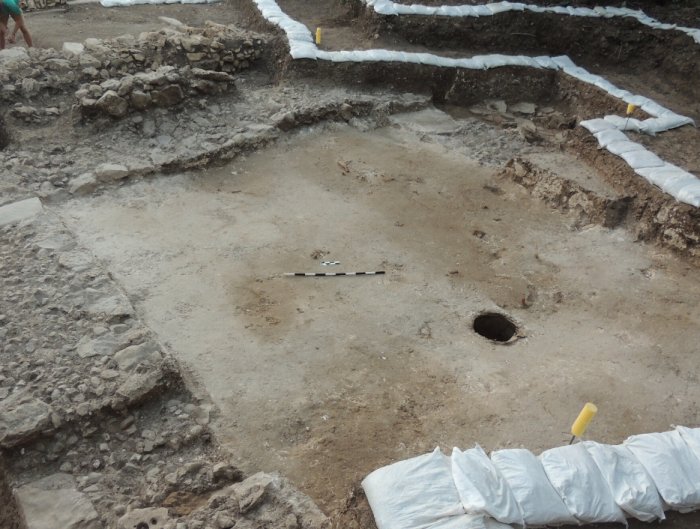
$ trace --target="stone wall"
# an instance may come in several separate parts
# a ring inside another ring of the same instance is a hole
[[[67,7],[67,0],[22,0],[21,5],[22,9],[26,11],[32,11],[42,9],[47,9],[61,7]]]
[[[84,84],[76,93],[82,114],[87,117],[104,114],[117,118],[122,117],[133,111],[141,111],[153,107],[169,107],[179,104],[189,95],[222,93],[234,84],[234,77],[229,73],[188,67],[178,68],[171,66],[161,66],[156,71],[140,72],[133,75],[127,74],[120,78],[111,78],[101,83]]]
[[[233,74],[248,68],[261,56],[264,42],[260,36],[235,27],[208,22],[201,28],[188,27],[173,21],[177,25],[153,32],[145,32],[136,37],[128,35],[106,40],[88,39],[83,43],[65,43],[62,50],[14,48],[0,51],[0,102],[6,102],[10,115],[25,122],[36,123],[49,120],[76,105],[84,117],[102,113],[114,117],[120,117],[134,110],[143,110],[153,106],[173,106],[192,94],[218,94],[233,87]]]

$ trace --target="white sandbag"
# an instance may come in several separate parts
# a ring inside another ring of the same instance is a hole
[[[489,517],[482,515],[465,514],[457,516],[452,516],[421,529],[513,529],[510,525],[503,524]]]
[[[603,131],[612,130],[617,130],[614,124],[611,123],[600,118],[583,121],[579,124],[593,134],[596,134]]]
[[[625,515],[615,501],[612,492],[592,458],[581,443],[567,446],[559,447],[545,451],[539,457],[548,479],[563,501],[568,509],[581,523],[595,523],[612,522],[625,523]]]
[[[594,134],[600,146],[605,147],[609,145],[614,142],[629,142],[628,137],[624,133],[619,130],[613,128],[613,129],[604,130]]]
[[[625,135],[621,133],[625,138],[624,140],[620,141],[613,141],[605,146],[609,152],[618,156],[621,156],[626,153],[640,151],[644,151],[645,149],[643,146],[635,142],[629,141]]]
[[[455,447],[452,452],[451,461],[452,475],[463,506],[467,513],[480,514],[487,514],[502,523],[524,525],[523,516],[510,488],[481,447],[477,445],[474,449],[463,452]]]
[[[438,447],[431,453],[401,461],[374,471],[363,480],[362,485],[373,512],[378,529],[446,529],[449,525],[440,525],[450,522],[449,518],[465,514],[451,474],[450,459],[443,455]]]
[[[636,457],[626,447],[617,445],[606,445],[587,441],[582,444],[591,456],[611,490],[617,505],[629,515],[646,522],[665,519],[663,502],[651,478]]]
[[[673,164],[665,163],[663,166],[638,169],[636,172],[653,184],[665,190],[667,183],[674,180],[683,179],[687,177],[690,174]]]
[[[660,495],[669,506],[682,512],[688,512],[700,507],[700,461],[685,442],[677,430],[660,433],[651,433],[631,436],[623,443],[637,458],[649,474],[654,482]]]
[[[606,115],[603,119],[613,125],[620,130],[626,130],[638,132],[646,132],[653,135],[654,130],[647,130],[645,126],[645,122],[638,120],[639,119],[612,115]]]
[[[674,196],[676,196],[684,190],[688,191],[697,185],[700,185],[700,180],[699,180],[691,174],[686,172],[684,177],[674,178],[670,178],[662,185],[662,189],[666,192]]]
[[[677,426],[676,429],[680,435],[683,440],[688,446],[697,458],[700,459],[700,428],[696,428],[692,429],[684,426]]]
[[[679,188],[674,196],[680,201],[700,208],[700,182],[696,177],[691,181],[686,181],[683,186]]]
[[[524,520],[527,525],[551,525],[574,524],[578,522],[569,511],[550,483],[538,458],[529,451],[524,449],[505,449],[491,453],[491,459],[494,465],[507,482],[523,514]]]
[[[636,170],[644,168],[657,167],[665,166],[665,162],[648,150],[642,148],[641,150],[626,151],[619,156],[628,163],[632,169]]]

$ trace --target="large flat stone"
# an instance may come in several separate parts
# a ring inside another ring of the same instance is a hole
[[[34,197],[32,198],[12,203],[0,207],[0,226],[32,219],[42,212],[43,208],[41,202],[38,198]]]
[[[92,303],[87,308],[87,312],[91,315],[104,315],[110,318],[115,318],[127,316],[131,316],[133,313],[133,308],[130,302],[124,295],[118,293],[98,299]]]
[[[144,363],[158,364],[163,359],[157,345],[152,342],[147,342],[142,344],[134,345],[125,348],[121,350],[114,355],[114,359],[118,364],[120,369],[125,370],[131,370],[139,364]]]
[[[87,496],[77,490],[75,481],[70,474],[57,473],[23,486],[15,490],[15,495],[20,513],[27,529],[98,529],[102,527],[97,513]]]
[[[98,337],[93,339],[88,336],[83,337],[76,346],[76,353],[82,358],[86,358],[96,356],[110,356],[119,351],[130,346],[142,338],[143,333],[135,332],[127,332],[129,333],[119,334],[106,333]]]
[[[13,47],[0,50],[0,63],[13,61],[20,60],[28,60],[29,56],[25,48],[19,47]]]
[[[40,433],[49,426],[52,409],[49,405],[40,400],[24,395],[19,394],[1,402],[0,405],[0,447],[10,447],[20,445],[32,437]]]
[[[159,369],[154,371],[145,373],[135,373],[130,375],[126,380],[116,391],[117,401],[122,400],[122,403],[133,404],[137,403],[162,384],[162,373]]]
[[[62,48],[63,54],[72,55],[81,55],[85,51],[85,47],[82,43],[74,42],[64,42]]]

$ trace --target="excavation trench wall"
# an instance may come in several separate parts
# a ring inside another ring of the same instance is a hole
[[[0,458],[0,504],[2,507],[0,510],[0,526],[4,529],[24,529],[24,525],[20,523],[19,515],[8,481],[8,476],[1,457]]]
[[[627,104],[602,90],[559,71],[526,67],[511,66],[482,70],[461,69],[403,63],[336,63],[319,60],[289,60],[286,64],[284,76],[291,77],[333,79],[340,83],[409,91],[431,95],[435,103],[443,103],[467,107],[487,99],[503,99],[509,102],[522,101],[524,97],[536,103],[549,104],[556,102],[568,106],[579,120],[589,119],[606,114],[623,114]],[[650,116],[640,111],[639,118],[644,119]]]
[[[338,63],[308,60],[287,60],[286,65],[286,76],[331,78],[344,83],[415,91],[432,95],[434,102],[466,107],[487,99],[503,99],[509,102],[521,101],[525,93],[530,101],[546,105],[555,103],[567,107],[571,120],[559,126],[571,130],[566,148],[575,154],[581,156],[598,171],[602,178],[620,193],[620,203],[615,202],[612,221],[608,201],[592,202],[592,210],[585,213],[589,220],[609,226],[624,224],[641,240],[659,243],[685,256],[696,263],[700,261],[700,211],[695,207],[681,203],[643,180],[622,160],[599,149],[596,140],[585,131],[576,127],[575,122],[607,114],[623,114],[626,104],[603,91],[561,72],[520,67],[505,67],[488,70],[452,69],[402,63]],[[517,176],[512,163],[505,171],[506,175],[530,189],[544,176],[525,163],[527,177]],[[574,193],[563,186],[552,191],[556,196],[541,197],[554,206],[566,210]]]
[[[700,96],[700,47],[688,35],[675,31],[654,30],[631,18],[590,18],[543,13],[521,12],[507,12],[485,17],[461,17],[408,15],[392,16],[380,15],[360,0],[352,0],[352,13],[361,20],[367,35],[394,33],[411,43],[426,46],[434,50],[464,51],[465,56],[481,53],[494,53],[536,55],[568,55],[576,64],[589,68],[610,68],[621,71],[657,72],[674,83],[674,90],[692,98]]]

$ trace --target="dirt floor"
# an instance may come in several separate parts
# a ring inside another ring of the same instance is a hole
[[[109,38],[127,34],[137,36],[142,32],[160,29],[165,23],[157,17],[164,16],[174,18],[188,25],[199,26],[209,20],[223,24],[240,23],[241,19],[240,13],[224,3],[205,4],[195,6],[178,4],[134,6],[127,8],[104,8],[96,2],[73,5],[69,5],[68,9],[57,9],[29,12],[25,14],[26,22],[32,33],[35,45],[39,47],[52,47],[61,49],[63,42],[81,42],[88,38]],[[22,45],[21,37],[16,45]]]
[[[440,447],[470,447],[477,442],[485,448],[524,447],[538,451],[568,442],[570,423],[586,400],[596,403],[600,411],[587,437],[616,444],[632,434],[700,424],[697,358],[700,284],[696,267],[662,247],[637,242],[629,225],[609,229],[554,210],[502,175],[505,163],[518,155],[578,182],[602,196],[617,196],[602,175],[555,141],[527,142],[510,117],[507,124],[462,108],[447,108],[451,114],[433,108],[389,117],[380,123],[357,119],[302,128],[266,148],[221,166],[148,178],[47,205],[103,264],[135,305],[143,321],[189,374],[195,392],[214,401],[213,431],[245,472],[281,472],[346,529],[374,527],[366,505],[356,496],[361,479],[375,468]],[[60,48],[63,42],[158,29],[163,15],[190,24],[244,22],[244,15],[228,4],[143,6],[107,10],[93,3],[26,15],[38,46]],[[435,51],[392,35],[368,35],[338,2],[281,0],[279,4],[312,28],[322,25],[328,49],[383,47],[413,51]],[[677,111],[700,118],[700,105],[654,72],[641,75],[607,67],[600,70],[623,87],[647,95]],[[700,172],[698,130],[689,127],[643,141],[689,171]],[[496,343],[474,333],[472,322],[484,310],[507,314],[519,329],[508,344]],[[284,272],[371,271],[386,271],[382,276],[314,278],[281,276]],[[676,517],[666,527],[699,527],[698,517]],[[442,50],[442,55],[465,56],[464,50]],[[564,109],[560,100],[536,103]],[[160,133],[153,142],[172,141]],[[695,10],[684,18],[691,25]]]
[[[224,168],[130,185],[102,197],[67,202],[59,210],[62,217],[98,255],[141,308],[144,318],[172,348],[221,409],[218,436],[234,449],[244,467],[281,471],[332,513],[364,475],[378,466],[440,446],[528,447],[536,451],[566,442],[568,423],[584,401],[594,401],[602,410],[590,432],[591,439],[616,443],[633,433],[668,429],[673,424],[696,424],[699,394],[694,356],[699,316],[697,271],[653,248],[634,243],[624,231],[591,227],[575,231],[568,219],[544,207],[515,186],[497,180],[494,168],[480,166],[467,156],[420,137],[456,126],[448,116],[434,112],[426,124],[424,114],[400,116],[393,126],[368,134],[346,127],[322,127]],[[472,332],[471,320],[483,310],[505,310],[521,327],[522,338],[507,346],[492,343]],[[329,278],[284,278],[283,272],[325,271],[318,260],[340,260],[339,271],[387,270],[385,277]]]

